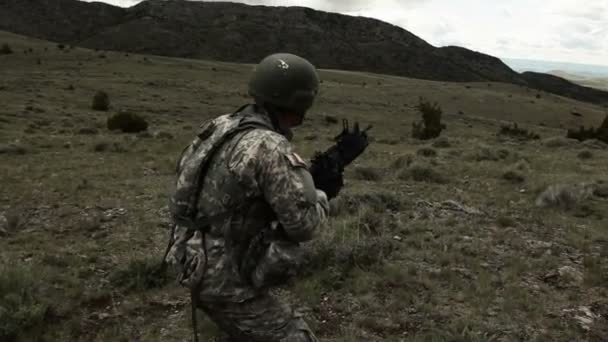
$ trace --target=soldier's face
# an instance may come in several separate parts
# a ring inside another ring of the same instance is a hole
[[[285,113],[287,114],[283,116],[285,125],[290,128],[300,126],[303,122],[304,118],[304,114],[289,113]]]

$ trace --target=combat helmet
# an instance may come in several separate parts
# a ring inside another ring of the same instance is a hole
[[[257,103],[271,104],[278,108],[302,115],[311,107],[318,92],[319,84],[319,77],[315,68],[310,62],[303,58],[289,53],[277,53],[266,57],[255,67],[249,83],[249,94],[256,99]]]

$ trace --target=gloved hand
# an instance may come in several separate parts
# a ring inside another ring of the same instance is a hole
[[[338,162],[332,159],[328,153],[317,153],[311,164],[310,171],[316,188],[323,191],[327,196],[328,199],[332,199],[336,197],[344,184],[343,179],[343,170]]]
[[[355,122],[353,129],[351,131],[347,120],[343,120],[343,132],[335,138],[343,166],[350,164],[354,160],[361,154],[362,154],[369,144],[369,139],[367,133],[371,126],[364,130],[360,130],[359,123]]]

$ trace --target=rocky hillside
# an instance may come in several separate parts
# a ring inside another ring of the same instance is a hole
[[[278,51],[289,51],[306,57],[322,68],[366,71],[425,79],[447,81],[493,81],[528,85],[528,78],[516,73],[497,58],[458,47],[436,48],[404,29],[378,20],[318,11],[300,7],[277,7],[253,6],[231,3],[148,0],[128,9],[119,8],[99,3],[86,3],[75,0],[3,0],[0,4],[0,29],[40,38],[92,48],[236,62],[257,62],[267,54]],[[564,86],[545,88],[546,83],[535,80],[529,84],[539,89],[595,103],[608,103],[608,92],[588,94],[590,90],[565,81]]]

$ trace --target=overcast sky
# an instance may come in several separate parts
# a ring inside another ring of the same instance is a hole
[[[253,4],[292,6],[304,6],[322,10],[376,18],[401,26],[436,46],[457,45],[503,58],[519,58],[569,62],[587,64],[608,65],[608,0],[406,0],[234,0],[234,2]],[[134,5],[141,0],[102,0],[108,3],[125,7]]]

